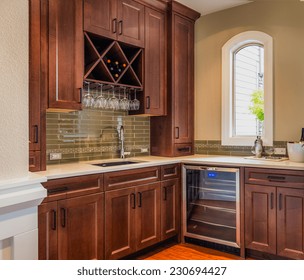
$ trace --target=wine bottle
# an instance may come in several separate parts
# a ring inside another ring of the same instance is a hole
[[[302,131],[300,141],[301,142],[303,143],[304,141],[304,128],[302,128]]]

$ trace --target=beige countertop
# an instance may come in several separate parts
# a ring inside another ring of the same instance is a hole
[[[114,161],[121,161],[120,159],[110,160],[98,160],[75,163],[54,165],[48,165],[46,171],[36,172],[36,174],[46,177],[48,180],[69,177],[94,174],[116,171],[125,170],[170,164],[179,163],[191,164],[210,165],[242,167],[240,166],[247,167],[272,168],[279,169],[300,170],[304,171],[304,163],[298,163],[287,160],[283,161],[277,161],[231,156],[220,156],[194,155],[192,156],[178,157],[174,158],[149,156],[145,157],[128,158],[124,160],[131,160],[138,161],[138,163],[134,164],[123,165],[107,167],[102,167],[91,165],[95,163]]]

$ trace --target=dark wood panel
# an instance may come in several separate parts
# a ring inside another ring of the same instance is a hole
[[[143,184],[155,182],[160,180],[160,168],[158,167],[149,167],[147,168],[135,169],[116,172],[112,172],[106,173],[104,174],[104,178],[105,190],[111,190],[128,187],[141,185]]]
[[[179,234],[180,232],[181,206],[180,199],[181,199],[180,194],[180,179],[171,179],[161,183],[161,234],[162,240],[164,240]]]
[[[254,184],[271,185],[276,186],[283,187],[304,188],[304,171],[289,170],[273,169],[251,168],[245,168],[245,182],[248,184]]]
[[[41,152],[39,151],[30,151],[29,154],[29,171],[33,172],[42,170],[41,169]]]
[[[79,260],[95,260],[104,258],[104,198],[104,194],[95,194],[93,195],[83,196],[75,198],[63,200],[58,202],[58,211],[59,215],[58,226],[60,229],[58,232],[58,259]]]
[[[144,24],[145,22],[144,5],[132,0],[117,0],[117,12],[118,24],[117,28],[118,40],[135,46],[144,47]]]
[[[297,259],[304,259],[304,190],[281,188],[277,188],[277,205],[278,209],[277,216],[277,227],[278,229],[277,234],[277,254],[281,256]]]
[[[145,74],[145,86],[144,95],[145,97],[143,101],[142,106],[147,114],[160,116],[167,114],[167,82],[166,42],[167,44],[166,35],[166,14],[162,12],[158,12],[153,9],[146,8],[145,11]]]
[[[66,194],[66,198],[69,198],[77,196],[90,194],[99,192],[103,191],[103,174],[98,174],[96,175],[89,175],[73,177],[58,179],[50,180],[42,184],[47,189],[48,193],[48,198],[49,198],[55,195],[56,196],[59,194]]]
[[[123,257],[132,253],[135,251],[136,241],[135,228],[134,224],[135,220],[136,203],[135,198],[135,188],[128,188],[119,190],[111,191],[105,193],[105,229],[106,227],[105,236],[105,255],[106,259],[117,259]]]
[[[276,188],[274,187],[249,185],[245,185],[245,244],[246,248],[251,249],[258,250],[272,254],[276,254],[276,243],[277,245],[276,236]]]
[[[175,116],[174,121],[174,131],[175,143],[190,143],[193,141],[194,133],[194,78],[194,32],[193,23],[174,13],[173,18],[173,39],[172,50],[175,55],[172,58],[172,69],[173,73],[172,78],[172,90],[174,93],[173,97],[174,111]]]
[[[58,236],[57,238],[58,226],[57,222],[58,220],[58,216],[57,201],[49,203],[44,203],[38,206],[38,256],[39,260],[54,260],[58,259],[58,248],[57,250],[58,242]]]
[[[83,4],[82,0],[73,0],[71,1],[59,0],[48,1],[48,15],[42,15],[49,19],[48,26],[49,60],[49,93],[48,91],[49,99],[48,107],[52,109],[58,109],[77,110],[81,109],[81,91],[83,80],[83,69],[84,61],[83,53],[84,49],[83,38]]]
[[[165,180],[177,178],[180,178],[180,164],[171,164],[167,165],[161,166],[161,180]]]
[[[84,0],[84,30],[96,34],[104,36],[108,38],[116,39],[117,33],[117,2],[112,0]]]
[[[152,245],[160,241],[160,209],[160,182],[154,183],[137,187],[136,190],[137,202],[136,217],[135,221],[136,225],[136,238],[137,242],[136,246],[136,250],[140,250],[147,247]]]

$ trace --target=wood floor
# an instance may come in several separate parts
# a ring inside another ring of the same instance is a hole
[[[140,257],[137,259],[154,260],[243,260],[238,256],[234,255],[207,248],[192,244],[184,243],[186,244],[177,244],[164,248],[158,250]]]

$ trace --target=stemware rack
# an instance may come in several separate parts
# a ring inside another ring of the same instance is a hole
[[[143,90],[143,49],[125,44],[106,38],[85,32],[84,34],[85,38],[85,71],[84,80],[93,83],[99,83],[123,87],[131,87],[139,90]]]

